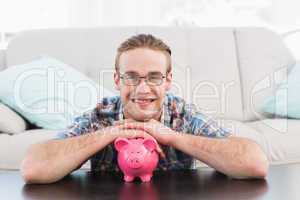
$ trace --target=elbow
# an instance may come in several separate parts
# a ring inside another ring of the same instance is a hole
[[[25,158],[22,162],[22,163],[20,167],[20,172],[23,179],[26,184],[34,183],[38,178],[38,174],[34,169],[33,164],[32,166],[32,162],[30,162],[28,158]]]
[[[260,152],[256,152],[255,157],[255,159],[251,159],[251,160],[248,164],[248,170],[250,177],[255,178],[264,178],[267,176],[269,168],[269,162],[267,157],[264,152],[260,150]]]
[[[28,184],[34,183],[35,178],[34,175],[35,174],[33,174],[29,171],[21,171],[21,175],[25,183]]]
[[[264,178],[267,176],[269,168],[269,163],[268,159],[266,155],[258,145],[249,145],[249,149],[247,151],[248,153],[244,160],[240,163],[244,163],[240,166],[241,168],[241,174],[238,175],[238,178]]]
[[[249,173],[248,177],[251,178],[265,178],[267,176],[268,172],[268,164],[257,164],[250,166],[248,169],[248,175]]]
[[[256,178],[265,178],[267,176],[269,167],[269,163],[267,159],[265,159],[260,161],[259,161],[255,164],[252,166],[252,176]]]
[[[232,178],[239,179],[250,179],[255,178],[262,179],[266,177],[268,173],[269,163],[266,161],[262,162],[255,162],[247,164],[240,168],[242,170],[238,173],[234,174],[231,175]]]
[[[246,165],[247,167],[250,178],[264,178],[267,176],[269,167],[269,162],[267,157],[265,153],[262,149],[257,143],[249,141],[248,146],[247,144],[248,149],[247,152],[249,152],[247,162],[245,163],[249,163]]]
[[[49,174],[44,172],[48,170],[44,168],[42,168],[40,164],[30,160],[30,158],[25,158],[22,163],[20,168],[20,172],[23,179],[26,184],[46,184],[51,183],[56,181],[57,180],[52,177],[48,176],[48,175]]]
[[[44,183],[45,176],[43,171],[45,171],[42,166],[46,166],[42,164],[36,159],[35,158],[35,152],[39,149],[35,149],[39,147],[36,145],[32,145],[28,150],[28,151],[20,165],[20,173],[23,179],[26,184],[39,183]]]

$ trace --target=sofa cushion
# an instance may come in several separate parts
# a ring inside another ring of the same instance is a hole
[[[94,108],[101,97],[112,95],[109,91],[98,85],[93,81],[75,69],[60,61],[50,57],[42,56],[28,63],[8,68],[0,73],[0,100],[15,110],[31,123],[46,129],[62,129],[68,126],[75,117],[76,116],[81,114],[85,111]]]
[[[257,121],[246,123],[246,124],[260,133],[260,138],[264,140],[264,147],[267,153],[272,164],[280,164],[295,163],[299,163],[300,153],[299,143],[300,139],[300,120],[286,119],[265,119]]]
[[[269,114],[277,116],[284,117],[300,119],[300,92],[299,94],[300,88],[300,63],[298,60],[298,62],[293,68],[289,74],[287,79],[277,88],[275,94],[267,98],[265,102],[262,107],[262,111]]]
[[[22,132],[26,129],[26,125],[27,125],[24,119],[15,112],[8,107],[4,104],[0,103],[0,133],[3,132],[5,132],[11,134],[16,134]]]
[[[290,52],[284,44],[280,36],[269,30],[262,28],[240,28],[235,30],[235,34],[237,49],[237,55],[239,62],[240,76],[242,87],[242,92],[244,115],[244,121],[256,120],[265,118],[265,115],[261,111],[261,107],[265,99],[274,93],[277,83],[281,78],[286,76],[287,69],[291,67],[295,62],[295,60]]]
[[[300,140],[300,120],[284,119],[266,119],[250,122],[243,122],[232,120],[219,120],[218,122],[227,129],[232,132],[232,136],[247,138],[252,140],[259,144],[262,149],[266,154],[271,164],[286,164],[299,162],[300,154],[299,142]]]

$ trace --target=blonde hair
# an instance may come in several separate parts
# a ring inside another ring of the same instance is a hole
[[[138,48],[149,48],[149,49],[162,51],[166,56],[168,64],[167,69],[167,73],[171,72],[172,67],[171,66],[171,51],[168,45],[165,44],[162,40],[157,38],[150,34],[139,34],[128,38],[125,42],[121,43],[117,50],[117,54],[115,60],[115,68],[116,72],[118,72],[120,67],[119,65],[119,61],[121,54],[127,51],[132,50]]]

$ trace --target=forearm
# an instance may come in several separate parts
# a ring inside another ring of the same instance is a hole
[[[192,156],[193,157],[206,163],[217,170],[229,176],[237,178],[258,177],[263,177],[266,175],[268,168],[268,161],[264,153],[258,145],[254,142],[248,139],[235,137],[223,138],[209,138],[201,136],[197,136],[186,134],[176,134],[171,141],[171,145],[175,148],[180,150]]]
[[[25,181],[28,183],[47,183],[54,182],[62,178],[77,168],[85,161],[91,156],[100,150],[113,141],[116,135],[112,134],[106,134],[99,132],[101,133],[90,133],[85,135],[59,140],[53,140],[38,144],[35,144],[30,147],[22,163],[21,167],[21,171]]]

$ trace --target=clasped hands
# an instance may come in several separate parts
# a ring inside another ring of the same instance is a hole
[[[113,126],[107,128],[110,129],[110,133],[116,134],[119,136],[129,138],[133,138],[144,137],[142,138],[153,137],[160,144],[169,146],[172,140],[175,135],[174,133],[177,133],[170,128],[159,122],[153,119],[150,120],[146,122],[140,122],[130,119],[127,119],[115,122]],[[159,146],[157,150],[161,157],[165,159],[165,155],[159,144]]]

